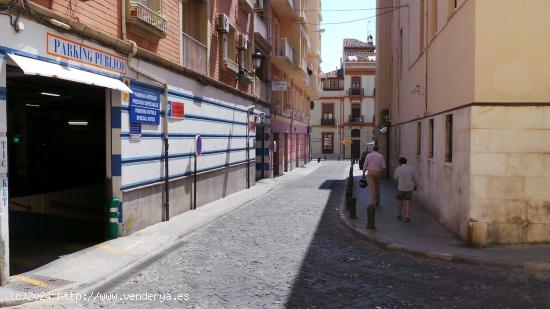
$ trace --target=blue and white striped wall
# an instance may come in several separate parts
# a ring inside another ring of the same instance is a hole
[[[194,95],[187,91],[170,87],[168,100],[185,103],[185,116],[183,120],[170,118],[168,122],[169,152],[169,178],[174,179],[191,175],[194,167],[194,139],[197,134],[201,135],[203,139],[203,152],[197,162],[197,172],[204,172],[228,166],[246,162],[246,110],[244,106],[232,103]],[[130,140],[129,129],[129,107],[127,102],[122,102],[120,109],[120,124],[121,156],[120,160],[121,174],[121,190],[125,191],[162,182],[164,177],[163,133],[164,119],[164,114],[159,125],[142,125],[142,138],[138,142]],[[250,160],[254,162],[255,154],[254,147],[250,147]],[[255,135],[250,134],[250,145],[254,145]]]

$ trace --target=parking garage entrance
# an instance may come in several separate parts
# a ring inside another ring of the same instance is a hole
[[[106,181],[106,119],[105,88],[53,78],[25,75],[17,66],[7,66],[6,78],[9,198],[9,229],[10,275],[16,274],[36,268],[60,257],[103,241],[105,237],[105,207],[107,198]]]

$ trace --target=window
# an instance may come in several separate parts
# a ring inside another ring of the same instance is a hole
[[[452,162],[452,154],[453,156],[452,150],[453,138],[452,140],[453,134],[453,115],[451,114],[446,116],[446,120],[445,141],[445,158],[446,162]]]
[[[208,34],[207,28],[208,23],[206,22],[207,16],[207,5],[204,1],[198,0],[183,0],[181,4],[182,18],[181,17],[182,40],[182,48],[181,63],[187,68],[206,75],[208,58],[206,45]]]
[[[361,87],[361,77],[353,76],[355,77],[352,77],[351,85],[353,90],[362,88]]]
[[[335,125],[334,105],[333,103],[324,103],[322,106],[322,115],[321,124],[324,125]]]
[[[398,73],[399,79],[402,79],[403,75],[403,29],[400,29],[399,40],[399,50],[398,69]]]
[[[416,147],[416,151],[417,155],[421,155],[422,133],[422,129],[421,122],[417,122],[417,139],[416,143],[417,143]]]
[[[420,0],[420,8],[419,12],[420,16],[419,17],[420,25],[419,30],[420,28],[419,37],[419,52],[421,53],[424,47],[425,25],[424,27],[425,19],[424,17],[425,13],[425,0]]]
[[[429,145],[429,158],[433,158],[434,156],[434,121],[433,119],[429,119],[429,134],[428,139]]]
[[[355,129],[351,130],[351,137],[354,138],[360,138],[361,136],[360,130],[358,129]]]
[[[448,0],[449,6],[449,13],[452,13],[458,6],[458,0]]]
[[[438,30],[438,18],[437,20],[438,13],[437,0],[432,0],[431,11],[431,25],[430,30],[431,34],[431,38],[433,38],[436,34]]]
[[[231,60],[235,62],[237,61],[236,56],[237,56],[236,51],[236,32],[234,27],[230,26],[230,29],[228,33],[224,33],[223,36],[223,57]]]
[[[322,145],[323,149],[322,149],[324,154],[332,154],[334,150],[333,148],[334,138],[334,133],[322,133]]]
[[[332,89],[338,89],[340,88],[340,84],[339,80],[331,79],[333,80],[329,80],[329,88]]]

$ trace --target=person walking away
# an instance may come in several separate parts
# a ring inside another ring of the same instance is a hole
[[[386,164],[383,156],[379,152],[379,147],[374,145],[373,151],[366,156],[365,161],[363,167],[363,177],[367,176],[367,183],[369,188],[369,192],[371,199],[371,205],[378,207],[380,207],[380,179],[382,172],[382,170],[386,168]]]
[[[363,170],[364,162],[366,158],[366,157],[368,154],[368,150],[365,150],[361,155],[360,160],[359,158],[358,166],[360,170]]]
[[[405,210],[405,222],[410,222],[410,212],[411,204],[412,192],[416,190],[416,181],[413,168],[407,164],[407,159],[402,156],[399,160],[400,166],[396,169],[394,174],[394,178],[397,182],[398,186],[398,193],[396,197],[399,201],[398,208],[398,213],[397,218],[402,221],[402,213],[403,207]]]

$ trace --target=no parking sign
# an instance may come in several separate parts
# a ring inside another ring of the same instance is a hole
[[[202,139],[201,135],[196,135],[195,138],[195,154],[196,156],[200,156],[202,153]]]

